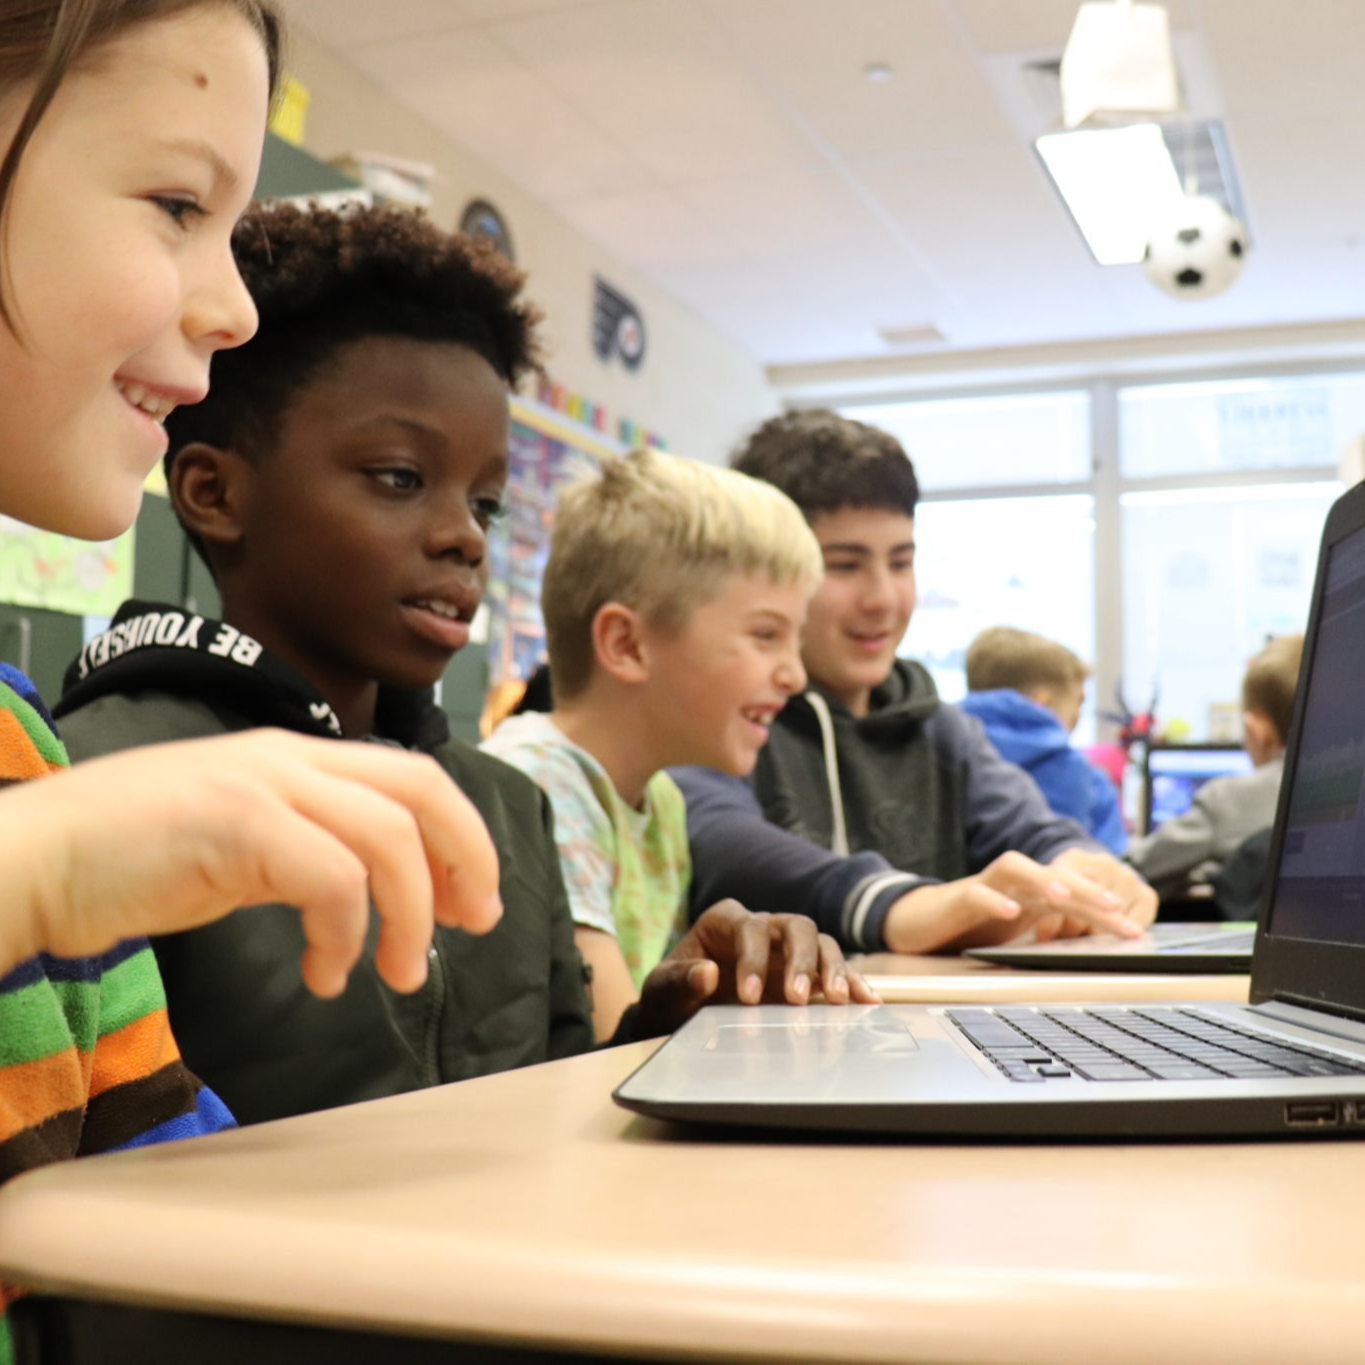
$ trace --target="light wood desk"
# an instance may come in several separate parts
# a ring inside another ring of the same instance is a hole
[[[880,953],[858,956],[852,961],[887,1002],[1000,1004],[1035,1001],[1132,1003],[1177,1000],[1214,1000],[1247,1002],[1249,987],[1248,974],[1162,974],[1111,972],[1096,973],[1017,970],[967,957]]]
[[[1357,1230],[1365,1224],[1365,1149],[1355,1143],[990,1147],[699,1140],[614,1108],[608,1091],[650,1052],[647,1044],[206,1139],[50,1167],[0,1189],[0,1271],[71,1295],[407,1335],[323,1357],[333,1361],[536,1361],[625,1357],[783,1362],[1007,1362],[1012,1365],[1165,1363],[1337,1365],[1360,1358],[1365,1289]],[[232,1338],[233,1322],[209,1319],[232,1343],[223,1354],[181,1349],[174,1332],[145,1326],[144,1344],[118,1355],[110,1327],[86,1325],[104,1351],[73,1352],[63,1360],[298,1361],[317,1357],[318,1335],[288,1338],[281,1354]]]

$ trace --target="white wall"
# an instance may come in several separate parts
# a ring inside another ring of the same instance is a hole
[[[553,380],[606,407],[612,422],[625,417],[660,434],[674,452],[709,461],[723,461],[742,433],[779,408],[761,363],[592,242],[546,206],[407,109],[308,34],[295,30],[291,37],[290,68],[312,95],[305,128],[305,149],[324,159],[356,151],[376,151],[435,164],[433,219],[443,226],[454,227],[462,207],[474,196],[492,200],[509,224],[518,264],[530,273],[526,292],[546,313],[547,368]],[[598,273],[632,299],[644,315],[649,349],[642,369],[631,375],[615,360],[604,365],[591,349],[593,275]]]

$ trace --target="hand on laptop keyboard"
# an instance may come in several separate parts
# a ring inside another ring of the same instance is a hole
[[[834,938],[818,932],[814,922],[803,915],[750,913],[735,900],[725,900],[704,911],[686,935],[645,980],[642,987],[635,1033],[641,1037],[672,1032],[708,1003],[737,1003],[751,1005],[763,1002],[805,1005],[818,990],[829,1004],[876,1004],[881,999],[847,962]]]
[[[900,898],[889,910],[883,933],[889,950],[904,953],[954,951],[1008,941],[1032,929],[1041,941],[1099,931],[1134,938],[1155,915],[1155,893],[1149,905],[1139,889],[1151,890],[1113,857],[1072,848],[1047,867],[1015,851],[1002,855],[973,877],[916,888]]]
[[[1123,916],[1131,924],[1144,928],[1155,922],[1158,909],[1158,895],[1135,869],[1104,851],[1074,847],[1063,851],[1048,864],[1052,870],[1080,877],[1099,886],[1119,899]]]

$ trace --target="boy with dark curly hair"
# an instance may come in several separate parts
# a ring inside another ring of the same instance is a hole
[[[1155,917],[1156,899],[1151,889],[1072,821],[1053,815],[1036,783],[992,748],[979,722],[940,700],[924,667],[896,656],[915,604],[914,517],[920,491],[911,461],[893,435],[828,411],[786,413],[758,427],[732,461],[735,469],[778,486],[802,509],[821,546],[825,574],[809,606],[801,652],[810,687],[780,711],[748,785],[697,767],[675,774],[687,800],[694,906],[718,895],[736,895],[755,905],[787,902],[801,887],[789,884],[784,841],[793,833],[834,852],[882,856],[887,867],[917,879],[912,890],[884,878],[827,926],[845,946],[920,953],[1001,941],[1030,928],[1041,938],[1107,928],[1130,936]]]
[[[155,941],[173,1028],[190,1067],[213,1084],[245,1123],[304,1112],[578,1053],[594,1045],[585,983],[544,796],[514,769],[451,738],[431,688],[467,638],[487,577],[486,532],[504,502],[509,430],[508,390],[536,363],[535,310],[519,297],[523,277],[492,250],[396,209],[307,210],[286,204],[253,209],[234,232],[234,254],[262,318],[258,335],[215,368],[211,397],[168,418],[167,482],[176,513],[210,568],[223,600],[221,621],[184,608],[129,601],[70,667],[58,713],[75,759],[162,740],[268,726],[345,741],[395,745],[431,755],[482,813],[500,857],[503,918],[486,938],[438,929],[426,985],[408,997],[387,988],[367,952],[339,999],[320,1001],[304,990],[298,966],[301,931],[296,912],[274,905]],[[651,975],[617,1038],[669,1031],[709,998],[792,997],[799,978],[848,998],[844,964],[800,917],[758,917],[731,903],[709,912]]]

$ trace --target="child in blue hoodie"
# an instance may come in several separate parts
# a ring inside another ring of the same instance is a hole
[[[981,721],[991,741],[1005,759],[1025,769],[1036,781],[1054,812],[1073,818],[1116,855],[1123,854],[1128,841],[1113,783],[1069,742],[1080,714],[1089,669],[1070,649],[1044,637],[1010,627],[992,627],[980,632],[967,651],[966,669],[969,694],[961,706]]]

